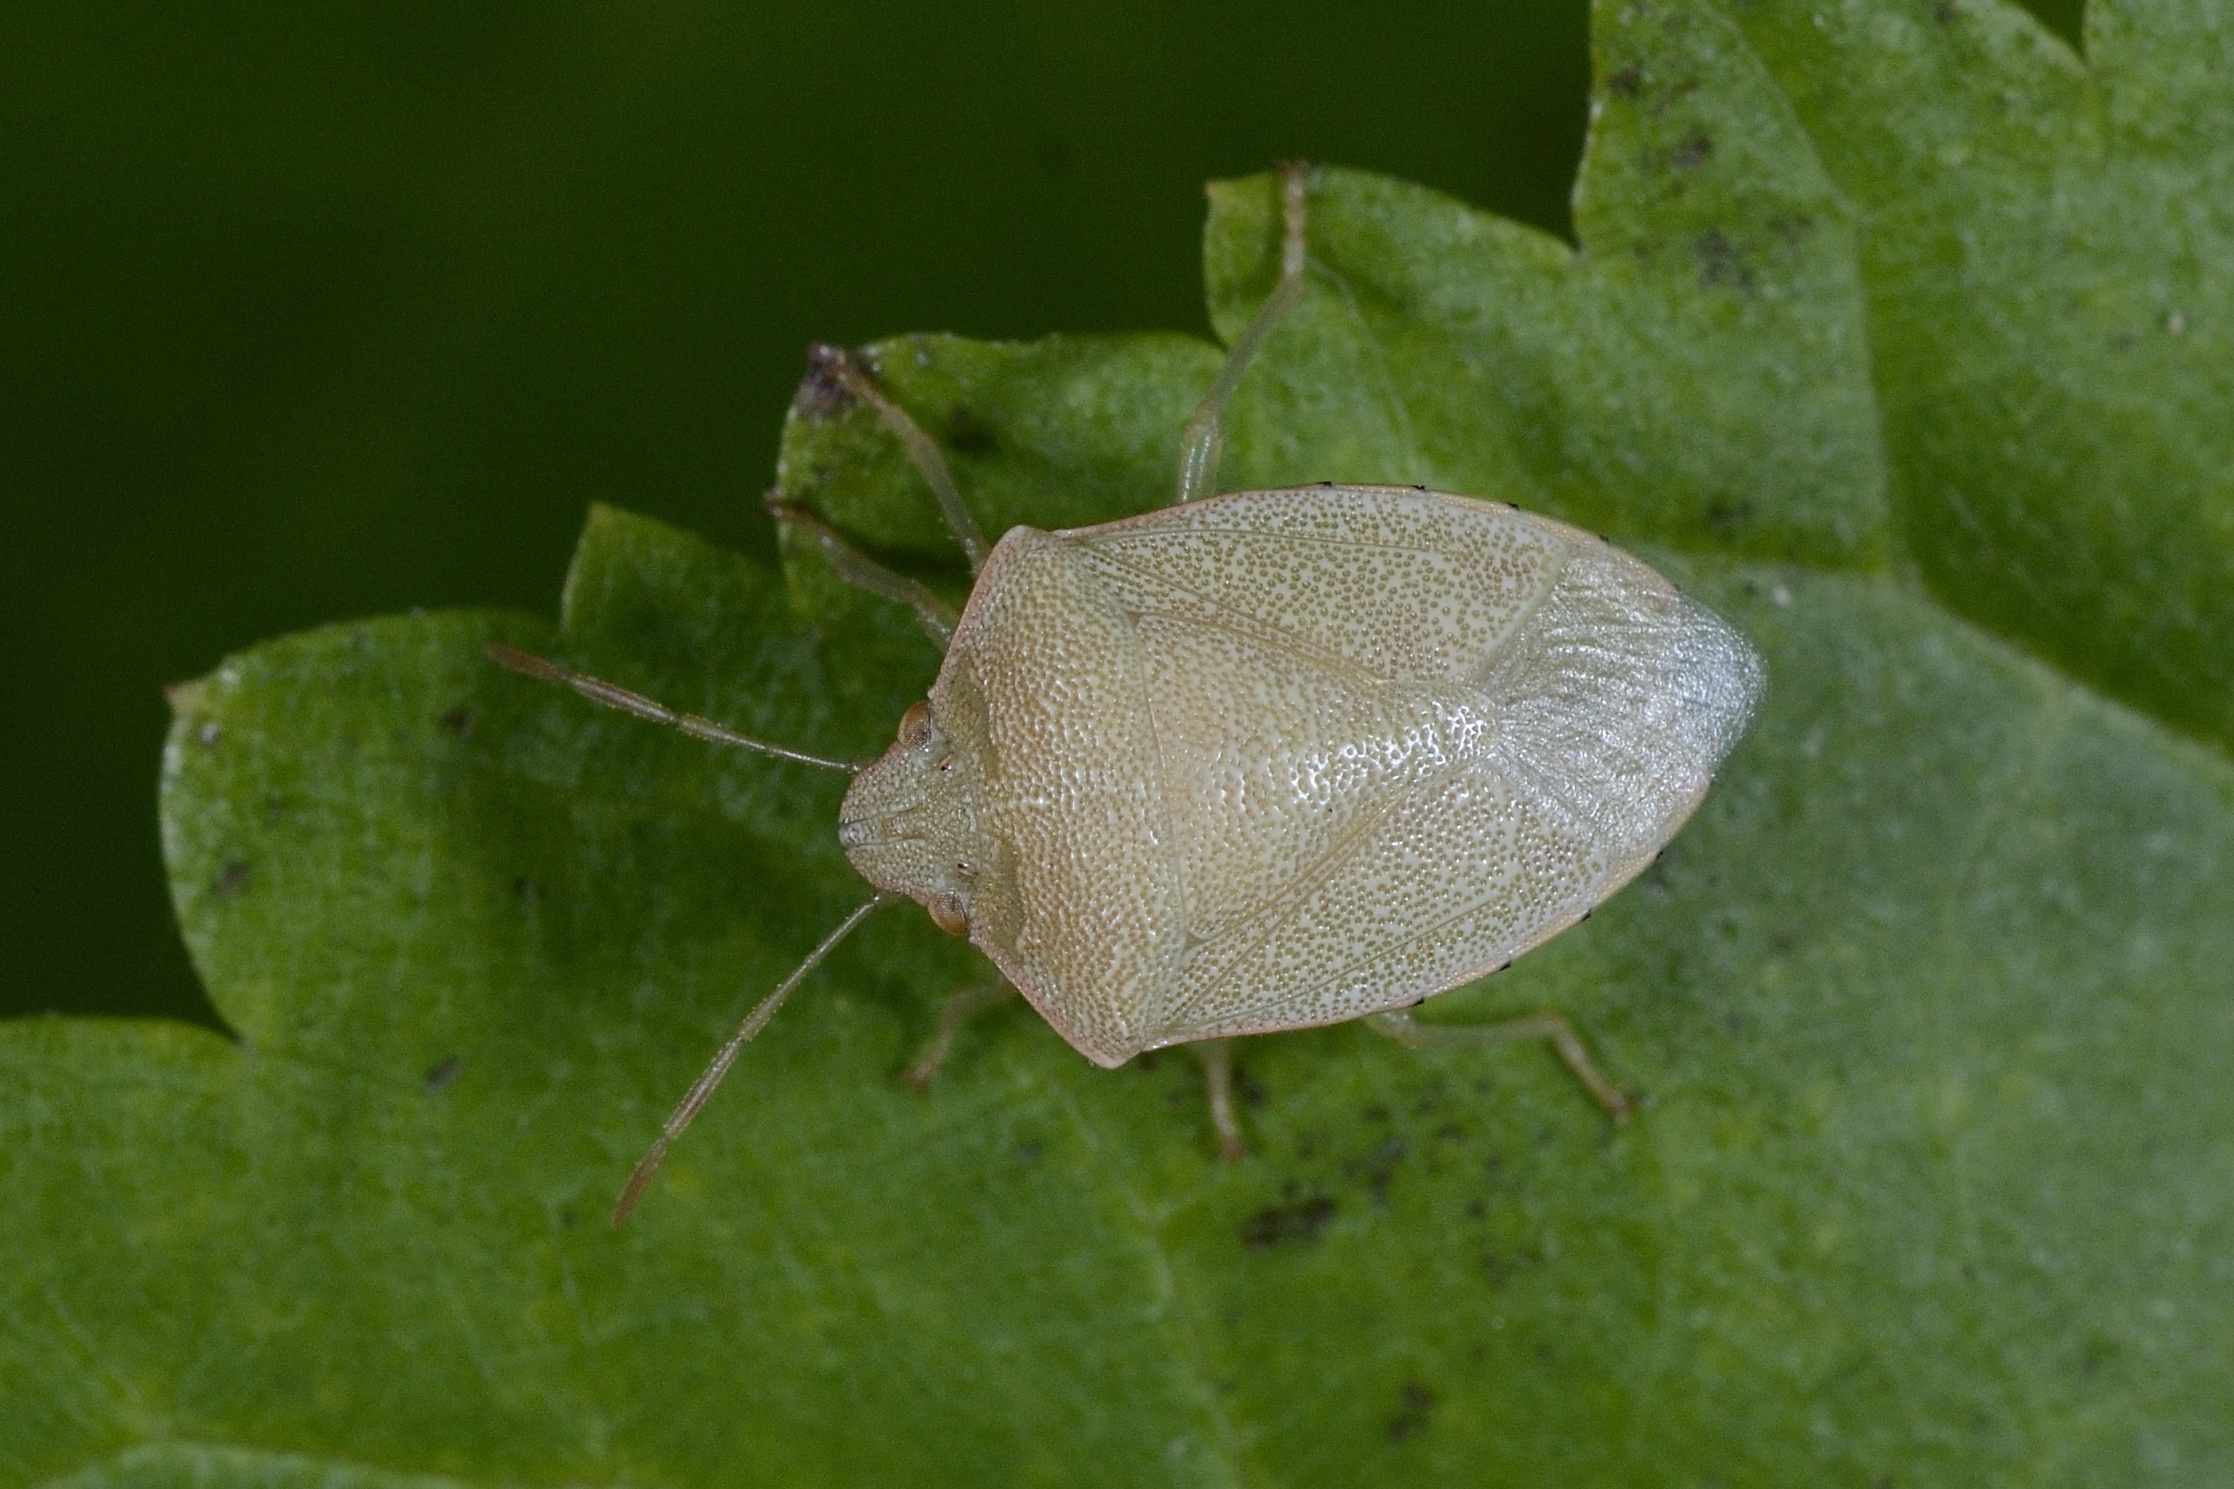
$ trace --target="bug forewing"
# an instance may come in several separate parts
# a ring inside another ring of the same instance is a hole
[[[1030,966],[1012,968],[999,946],[986,946],[1055,1026],[1101,1064],[1158,1044],[1332,1022],[1408,1004],[1498,967],[1580,916],[1634,874],[1684,821],[1742,730],[1760,686],[1758,664],[1744,639],[1656,573],[1578,528],[1484,502],[1404,488],[1318,487],[1230,495],[1090,529],[1030,535],[1028,560],[996,597],[988,581],[971,600],[972,652],[993,657],[1009,646],[1034,659],[1009,680],[1013,700],[988,716],[988,748],[1003,763],[1033,756],[1030,788],[1006,793],[1004,832],[1023,831],[1014,879],[1039,890],[1006,931],[1011,956],[1088,939],[1093,953],[1063,965],[1036,951]]]

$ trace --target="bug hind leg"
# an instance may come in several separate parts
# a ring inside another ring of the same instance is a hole
[[[1548,1010],[1484,1025],[1422,1024],[1407,1009],[1369,1015],[1364,1021],[1376,1031],[1412,1049],[1461,1044],[1502,1043],[1529,1040],[1547,1040],[1571,1073],[1618,1127],[1633,1113],[1635,1101],[1598,1071],[1579,1035],[1564,1014]]]
[[[1188,420],[1182,439],[1175,502],[1184,503],[1214,493],[1223,438],[1223,411],[1255,354],[1270,333],[1303,298],[1307,261],[1306,224],[1309,166],[1302,162],[1286,162],[1279,167],[1283,228],[1280,276],[1275,288],[1231,348],[1219,374]]]

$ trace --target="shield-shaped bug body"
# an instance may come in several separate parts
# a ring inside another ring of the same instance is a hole
[[[1580,919],[1644,867],[1688,818],[1749,721],[1761,688],[1760,662],[1743,636],[1638,560],[1572,526],[1502,504],[1408,487],[1333,484],[1212,496],[1222,406],[1263,335],[1304,292],[1305,169],[1286,170],[1283,277],[1187,427],[1174,505],[1100,527],[1048,532],[1017,526],[988,551],[933,442],[841,351],[817,349],[818,373],[873,407],[910,451],[978,576],[959,617],[929,590],[852,550],[835,531],[775,498],[773,511],[820,546],[840,576],[913,608],[946,653],[925,701],[908,709],[886,754],[858,766],[764,744],[541,659],[496,647],[498,661],[704,737],[855,773],[838,824],[841,848],[875,890],[747,1019],[682,1103],[621,1196],[616,1222],[743,1046],[827,951],[879,904],[912,897],[947,931],[967,937],[1070,1045],[1104,1067],[1161,1046],[1190,1043],[1206,1051],[1215,1120],[1229,1153],[1238,1149],[1224,1039],[1365,1017],[1411,1043],[1431,1036],[1403,1010],[1500,967]],[[1628,1107],[1560,1016],[1547,1013],[1481,1029],[1434,1029],[1435,1037],[1545,1038],[1617,1119]],[[952,1001],[913,1076],[927,1079],[967,1011],[988,999],[975,988]]]

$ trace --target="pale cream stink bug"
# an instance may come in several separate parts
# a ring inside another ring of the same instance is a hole
[[[1501,967],[1578,920],[1640,871],[1690,816],[1750,719],[1762,685],[1759,657],[1739,633],[1645,565],[1586,531],[1505,505],[1411,487],[1332,485],[1213,495],[1223,407],[1265,334],[1305,293],[1307,169],[1285,168],[1282,277],[1185,427],[1172,506],[1091,528],[1049,532],[1018,525],[988,549],[935,444],[844,352],[818,348],[818,373],[877,411],[929,486],[977,579],[959,615],[925,586],[873,562],[819,520],[772,497],[776,517],[811,538],[843,579],[910,607],[945,650],[936,678],[880,759],[842,762],[754,740],[550,661],[494,646],[498,662],[700,737],[853,774],[837,830],[842,849],[874,890],[746,1018],[671,1116],[618,1199],[614,1223],[625,1219],[668,1147],[795,986],[874,909],[911,897],[947,932],[966,936],[1072,1047],[1106,1068],[1163,1045],[1192,1044],[1205,1056],[1214,1122],[1227,1153],[1239,1153],[1227,1038],[1365,1018],[1399,1040],[1545,1038],[1612,1116],[1629,1109],[1556,1012],[1485,1026],[1419,1025],[1406,1009]],[[912,1077],[928,1080],[967,1014],[1000,992],[998,983],[951,997]]]

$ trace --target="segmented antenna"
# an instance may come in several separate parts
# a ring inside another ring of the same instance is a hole
[[[662,1131],[633,1170],[614,1207],[610,1221],[615,1229],[624,1224],[674,1141],[702,1109],[728,1071],[744,1045],[760,1033],[792,991],[823,959],[873,911],[893,901],[896,897],[879,893],[851,911],[777,987],[754,1005],[731,1038],[720,1049],[665,1122]]]
[[[866,762],[842,761],[743,735],[698,715],[680,711],[612,683],[500,642],[490,641],[484,647],[491,661],[523,675],[562,685],[603,706],[660,723],[700,739],[835,771],[855,774]]]

